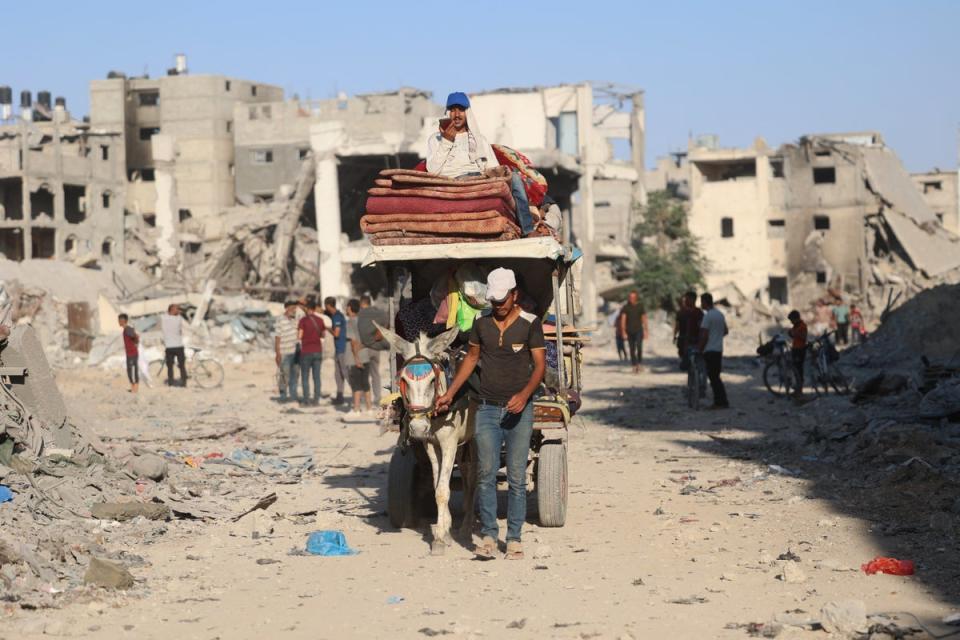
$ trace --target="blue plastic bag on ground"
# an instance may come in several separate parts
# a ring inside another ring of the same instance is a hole
[[[13,494],[9,487],[0,484],[0,503],[8,502],[13,500]]]
[[[309,536],[306,545],[307,552],[313,555],[328,556],[345,556],[354,555],[358,552],[348,546],[344,534],[340,531],[325,530],[312,532]]]

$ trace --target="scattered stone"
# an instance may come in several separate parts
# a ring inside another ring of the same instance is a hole
[[[540,545],[534,550],[533,557],[535,559],[543,559],[548,558],[552,556],[552,548],[548,545]]]
[[[784,582],[790,584],[799,584],[805,582],[807,578],[806,575],[800,567],[798,563],[793,561],[785,561],[781,568],[781,572],[777,577]]]
[[[931,530],[941,533],[951,533],[954,527],[954,518],[951,514],[941,511],[931,514],[929,526]]]
[[[97,558],[91,558],[89,565],[83,579],[84,583],[107,588],[116,589],[128,589],[134,585],[134,577],[123,566],[104,560]]]
[[[842,635],[852,635],[865,633],[867,627],[866,610],[865,603],[859,600],[829,601],[820,610],[820,622],[825,631]]]
[[[784,561],[801,562],[800,556],[788,549],[787,551],[781,554],[777,558],[777,560]]]
[[[277,564],[281,561],[274,559],[266,558],[262,558],[255,561],[259,565],[266,565]]]
[[[645,584],[642,578],[636,578],[638,579],[633,580],[632,585],[635,586],[642,586]]]
[[[131,520],[137,517],[143,517],[149,520],[168,520],[171,515],[170,507],[156,503],[126,502],[124,503],[97,503],[91,509],[91,515],[95,518],[103,520],[112,520],[122,522]]]
[[[522,619],[510,622],[507,626],[508,629],[523,629],[525,626],[527,621],[526,617]]]
[[[732,582],[736,580],[737,577],[736,574],[730,573],[722,573],[720,579],[722,581],[728,581]]]
[[[162,458],[156,455],[149,454],[134,457],[129,464],[130,471],[139,478],[147,478],[156,481],[161,481],[166,477],[168,470],[167,462]]]

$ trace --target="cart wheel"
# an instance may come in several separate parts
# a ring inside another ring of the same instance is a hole
[[[393,450],[389,466],[387,494],[387,510],[390,523],[396,528],[411,527],[417,527],[417,512],[415,504],[416,496],[416,475],[417,457],[411,448],[402,449],[398,447]]]
[[[537,470],[537,482],[536,486],[538,510],[540,523],[542,527],[559,527],[564,525],[566,516],[568,492],[567,479],[567,449],[564,443],[550,442],[542,445],[539,451]]]

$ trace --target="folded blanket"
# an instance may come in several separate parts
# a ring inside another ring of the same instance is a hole
[[[424,213],[398,213],[384,214],[368,213],[361,218],[369,223],[398,222],[405,222],[409,221],[424,222],[430,221],[441,222],[479,220],[494,218],[500,216],[499,212],[492,210],[479,212]]]
[[[366,206],[366,214],[381,214],[408,213],[412,216],[423,214],[466,213],[486,211],[495,211],[505,216],[514,217],[513,202],[497,197],[491,197],[463,200],[453,200],[418,197],[372,196],[367,199]]]
[[[386,222],[372,221],[365,216],[360,220],[361,228],[366,234],[395,231],[407,233],[416,232],[434,235],[442,234],[449,235],[457,234],[462,235],[486,235],[502,233],[508,231],[519,230],[516,224],[493,211],[494,217],[481,217],[471,220],[413,220]],[[482,211],[480,215],[490,215]]]
[[[510,188],[506,183],[465,187],[442,187],[419,185],[395,189],[378,185],[367,190],[369,196],[423,197],[436,198],[455,200],[466,200],[475,198],[494,197],[501,197],[512,202],[513,198]]]
[[[459,237],[455,236],[443,237],[385,237],[373,236],[371,239],[371,244],[378,246],[415,245],[436,245],[445,244],[486,242],[518,239],[521,235],[510,232],[495,236],[483,237],[469,236]]]
[[[398,174],[390,176],[392,182],[392,186],[405,185],[429,185],[453,187],[459,187],[501,183],[509,183],[510,177],[496,178],[485,178],[481,177],[456,180],[423,173],[413,172],[415,175]]]

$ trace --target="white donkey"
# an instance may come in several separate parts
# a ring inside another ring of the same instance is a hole
[[[465,513],[459,535],[469,540],[473,528],[477,469],[476,451],[472,443],[475,427],[475,410],[466,399],[454,404],[445,414],[434,415],[435,400],[447,390],[447,383],[442,363],[450,358],[446,350],[457,336],[458,328],[453,328],[433,338],[428,338],[423,332],[413,344],[393,332],[377,325],[382,335],[401,355],[404,361],[398,372],[397,380],[405,410],[404,421],[409,437],[422,443],[431,462],[437,509],[437,522],[432,527],[431,554],[441,555],[452,542],[451,533],[452,519],[449,509],[450,481],[454,465],[458,461],[463,482],[464,508]]]

